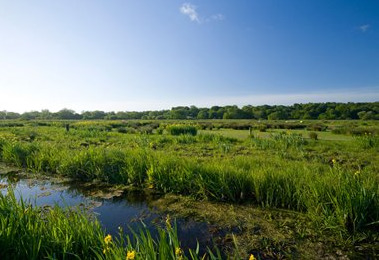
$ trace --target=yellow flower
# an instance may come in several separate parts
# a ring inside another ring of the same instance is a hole
[[[360,174],[360,171],[356,171],[355,173],[355,177],[356,176]]]
[[[111,248],[107,247],[103,249],[103,254],[105,254],[111,250],[109,249]]]
[[[112,242],[112,237],[109,233],[104,239],[105,244],[107,245]]]
[[[130,251],[128,251],[127,254],[126,260],[131,260],[135,259],[135,256],[136,254],[134,250]]]
[[[182,251],[180,247],[176,247],[175,251],[175,255],[178,256],[182,255]]]
[[[336,164],[337,160],[336,162],[336,159],[333,158],[332,161],[333,164]]]
[[[252,253],[249,258],[249,260],[256,260],[256,259]]]

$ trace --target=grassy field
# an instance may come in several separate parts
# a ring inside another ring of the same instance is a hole
[[[244,140],[250,137],[250,132],[247,130],[223,129],[217,130],[203,130],[199,133],[206,134],[218,134],[226,137],[235,138],[239,140]],[[318,138],[319,140],[342,141],[351,141],[355,138],[353,136],[341,135],[334,134],[330,132],[325,131],[323,132],[317,132]],[[252,131],[252,135],[259,138],[270,138],[273,133],[279,133],[284,131],[280,129],[273,129],[266,132],[261,132],[257,130]],[[287,130],[286,134],[287,133],[302,135],[306,139],[310,139],[309,135],[310,131],[304,130]]]
[[[171,203],[172,210],[179,214],[188,214],[185,209],[199,201],[221,208],[231,204],[242,209],[238,211],[244,221],[238,225],[246,227],[243,235],[234,237],[234,247],[226,250],[227,254],[247,257],[252,254],[259,258],[303,258],[312,256],[316,259],[339,252],[348,255],[362,244],[371,244],[366,251],[372,256],[377,253],[379,220],[379,177],[378,173],[379,151],[378,123],[374,121],[368,122],[346,121],[273,122],[235,121],[74,121],[70,122],[54,121],[0,121],[0,157],[1,161],[39,173],[61,175],[88,181],[96,179],[105,182],[132,186],[144,189],[152,189],[165,194],[182,195],[186,203]],[[265,211],[265,216],[279,210],[293,213],[293,220],[300,214],[304,225],[295,225],[293,221],[284,222],[283,226],[295,231],[286,238],[297,242],[290,246],[281,244],[280,234],[274,238],[256,237],[257,243],[247,243],[243,240],[255,233],[253,226],[249,226],[249,209],[258,207]],[[190,213],[205,219],[209,219],[220,225],[232,225],[233,218],[227,223],[205,209]],[[302,250],[296,244],[309,246],[311,252]],[[315,250],[317,241],[321,243],[324,252]],[[88,240],[100,240],[101,234]]]

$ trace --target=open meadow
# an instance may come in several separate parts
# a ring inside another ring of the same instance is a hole
[[[0,124],[0,161],[8,166],[23,170],[27,175],[66,178],[84,183],[100,183],[116,187],[123,192],[130,190],[154,193],[159,197],[150,203],[154,209],[167,216],[164,223],[153,236],[141,223],[141,229],[125,237],[121,228],[118,235],[109,237],[98,221],[85,211],[56,206],[48,207],[36,206],[29,202],[17,200],[11,185],[4,185],[0,201],[0,259],[10,257],[36,259],[47,257],[53,259],[91,258],[106,259],[200,259],[204,256],[210,259],[228,258],[235,259],[322,259],[374,259],[379,256],[379,126],[378,121],[357,121],[295,120],[289,121],[225,120],[74,120],[70,121],[48,120],[2,120]],[[214,246],[208,248],[183,248],[176,230],[175,218],[185,218],[203,222],[218,230],[213,240]],[[19,171],[8,171],[6,176],[17,175]]]

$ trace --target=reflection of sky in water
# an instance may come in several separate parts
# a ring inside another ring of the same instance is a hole
[[[126,234],[131,234],[129,227],[137,231],[141,225],[141,221],[145,224],[152,233],[153,237],[157,235],[156,226],[164,226],[165,215],[160,214],[151,211],[146,202],[141,195],[131,194],[121,197],[115,197],[112,199],[92,199],[81,194],[80,191],[72,187],[55,184],[45,180],[33,180],[23,179],[12,183],[17,200],[21,197],[25,200],[29,200],[39,206],[47,205],[72,206],[83,204],[91,206],[91,202],[100,202],[101,206],[96,207],[91,210],[106,230],[106,232],[115,235],[118,231],[118,227],[121,226]],[[178,234],[183,248],[196,248],[197,240],[203,246],[210,246],[210,235],[206,224],[189,221],[182,219],[177,219]],[[0,183],[6,184],[8,179],[2,178]],[[7,188],[2,188],[0,193],[4,194],[7,192]]]
[[[69,206],[74,206],[86,201],[85,197],[81,195],[77,195],[69,193],[65,190],[60,189],[57,185],[52,185],[44,181],[20,180],[16,184],[12,183],[11,185],[14,189],[14,192],[17,199],[23,198],[25,200],[30,200],[34,205],[34,203],[39,206],[48,205]],[[6,193],[6,189],[2,189],[2,193],[5,194]]]

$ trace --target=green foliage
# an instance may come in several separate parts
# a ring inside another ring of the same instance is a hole
[[[282,132],[280,133],[274,133],[269,136],[272,138],[251,138],[251,141],[255,147],[256,147],[263,150],[270,149],[274,149],[280,151],[285,151],[289,149],[294,149],[298,151],[299,151],[303,148],[306,143],[306,141],[301,135],[292,133],[290,134],[284,133],[286,132]]]
[[[315,140],[319,139],[318,138],[318,137],[317,133],[313,132],[310,132],[309,134],[309,138]]]
[[[101,119],[112,120],[128,120],[135,119],[139,120],[164,119],[175,119],[179,120],[196,119],[259,119],[280,120],[297,119],[314,120],[319,119],[326,120],[346,119],[379,120],[378,107],[378,102],[366,103],[341,103],[330,102],[326,103],[318,103],[296,104],[289,106],[276,105],[272,106],[265,105],[261,106],[254,106],[248,105],[241,108],[234,106],[214,106],[210,108],[198,108],[195,106],[184,106],[174,107],[169,110],[136,112],[136,111],[127,112],[121,111],[117,112],[91,111],[84,111],[80,114],[75,113],[75,111],[65,108],[53,114],[47,110],[26,112],[21,114],[5,111],[0,111],[0,119],[46,120],[47,119],[72,120],[84,119],[85,120],[97,120]]]
[[[309,124],[306,128],[307,130],[312,131],[326,131],[327,128],[328,127],[322,124]]]
[[[30,203],[18,202],[15,197],[12,190],[8,189],[8,194],[4,195],[0,194],[0,210],[1,214],[0,223],[0,259],[41,259],[47,257],[62,259],[85,258],[95,258],[94,252],[101,250],[103,234],[99,223],[90,221],[82,211],[78,210],[64,210],[58,207],[48,208],[40,208],[32,206]]]
[[[187,125],[170,125],[166,127],[166,131],[167,130],[169,134],[174,135],[190,135],[195,136],[197,133],[197,129],[195,126]]]
[[[374,148],[379,149],[379,136],[371,134],[372,133],[365,133],[365,134],[361,136],[357,136],[356,139],[358,143],[363,149],[367,149]]]
[[[378,195],[379,180],[377,176],[377,136],[367,134],[348,141],[326,141],[321,138],[318,142],[307,141],[299,134],[299,130],[280,132],[273,130],[267,133],[254,132],[254,137],[242,141],[220,135],[221,131],[214,130],[194,136],[186,134],[177,136],[168,135],[122,134],[117,132],[118,126],[112,131],[98,130],[104,122],[81,123],[67,133],[61,125],[53,123],[49,126],[33,129],[36,135],[34,141],[29,138],[31,132],[29,128],[0,128],[0,157],[2,161],[35,171],[59,174],[87,181],[95,179],[110,183],[149,187],[161,192],[188,195],[198,199],[234,202],[251,202],[266,207],[283,208],[305,212],[317,223],[328,229],[346,234],[365,231],[369,228],[377,228],[379,216]],[[182,124],[179,129],[189,127]],[[319,136],[326,134],[320,131]]]

